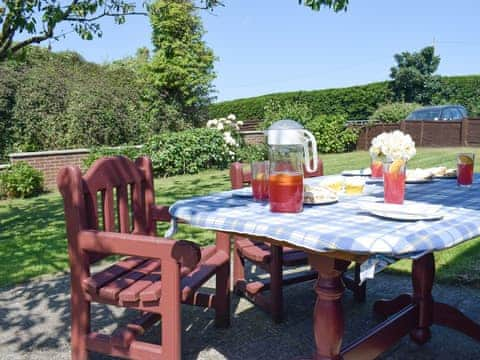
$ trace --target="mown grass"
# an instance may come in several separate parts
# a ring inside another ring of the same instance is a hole
[[[0,201],[0,287],[18,283],[40,275],[64,271],[68,269],[68,260],[63,217],[63,203],[58,193],[52,193],[29,199],[7,200]],[[206,171],[196,175],[189,175],[158,179],[155,180],[156,198],[158,204],[171,204],[179,199],[229,189],[228,171]],[[437,253],[437,279],[442,282],[460,283],[480,287],[480,240],[476,239],[451,249]],[[455,148],[441,148],[437,149],[419,149],[417,155],[409,164],[409,168],[443,165],[450,167],[455,167],[455,153],[462,151],[471,151],[477,153],[477,149]],[[335,174],[347,169],[356,169],[367,167],[369,163],[368,152],[352,152],[354,153],[322,155],[326,174]],[[214,240],[212,232],[201,230],[183,224],[175,237],[189,239],[205,245]],[[410,261],[401,261],[393,266],[390,271],[404,273],[410,271]],[[167,225],[162,225],[160,231],[166,230]],[[480,171],[479,161],[475,171]]]

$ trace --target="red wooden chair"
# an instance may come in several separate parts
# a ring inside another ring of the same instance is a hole
[[[156,221],[166,221],[170,219],[167,207],[155,206],[151,161],[144,157],[137,159],[135,163],[123,157],[112,157],[98,160],[83,177],[78,167],[65,167],[58,173],[57,182],[64,199],[64,203],[71,274],[71,333],[72,359],[87,359],[87,351],[94,351],[124,358],[177,360],[181,358],[181,303],[214,308],[216,312],[216,325],[229,326],[229,266],[230,251],[228,235],[218,232],[216,244],[202,249],[192,242],[171,240],[155,236]],[[109,336],[90,330],[90,302],[96,302],[138,310],[139,318],[128,325],[118,328]],[[135,339],[151,326],[161,319],[161,345],[143,342]],[[90,265],[111,254],[128,255],[106,269],[95,274],[90,274]],[[216,294],[203,294],[198,288],[216,274]]]
[[[289,285],[318,278],[317,273],[311,270],[283,276],[283,267],[303,266],[308,264],[308,259],[305,253],[297,249],[253,241],[246,237],[234,236],[233,273],[234,289],[237,294],[242,295],[270,314],[275,322],[281,322],[283,314],[283,303],[282,286]],[[230,171],[231,189],[238,189],[251,183],[251,172],[245,171],[243,163],[236,162],[231,164]],[[355,299],[361,302],[365,300],[365,283],[359,286],[360,266],[355,264],[355,279],[344,277],[345,286],[354,292]],[[269,280],[259,281],[248,282],[245,271],[245,259],[266,271],[269,275]],[[323,176],[323,162],[319,159],[316,173],[305,173],[305,177]],[[266,297],[262,292],[270,289],[270,297]]]

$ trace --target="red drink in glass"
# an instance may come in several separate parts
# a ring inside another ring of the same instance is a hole
[[[276,173],[269,176],[269,194],[270,210],[274,212],[295,213],[303,211],[303,178],[302,174]]]
[[[372,161],[371,164],[371,177],[374,178],[382,178],[383,172],[383,163],[380,161]]]
[[[254,200],[263,201],[268,199],[268,183],[269,161],[256,161],[251,164],[252,176],[252,181],[251,181],[253,197]]]
[[[386,172],[383,174],[384,182],[384,199],[385,203],[403,204],[404,200],[405,192],[405,181],[406,177],[405,173],[394,173]]]
[[[256,179],[252,179],[251,185],[252,185],[253,198],[257,200],[267,200],[268,198],[268,178],[265,176],[257,176],[257,178]]]
[[[458,164],[457,167],[457,183],[460,185],[471,185],[473,181],[473,164]]]
[[[473,183],[474,160],[474,154],[459,154],[457,157],[457,184],[461,186],[469,186]]]

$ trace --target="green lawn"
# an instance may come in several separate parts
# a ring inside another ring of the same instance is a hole
[[[66,270],[68,266],[68,260],[63,219],[63,205],[60,197],[56,192],[31,199],[0,201],[0,287],[21,282],[33,277]],[[157,204],[170,204],[178,199],[229,189],[228,171],[206,171],[197,175],[155,179]],[[441,281],[469,284],[480,288],[480,240],[475,240],[437,254],[437,278]],[[477,153],[477,149],[443,148],[441,149],[419,149],[418,154],[409,164],[409,168],[443,165],[455,168],[455,153],[462,151],[471,151]],[[367,152],[355,152],[353,153],[323,155],[325,174],[334,174],[346,169],[357,169],[369,166],[369,157]],[[190,239],[203,244],[210,243],[213,239],[212,233],[183,225],[176,237]],[[410,262],[404,261],[393,265],[393,271],[410,271]],[[475,171],[480,171],[479,162]]]

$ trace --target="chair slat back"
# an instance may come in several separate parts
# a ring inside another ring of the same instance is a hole
[[[65,212],[69,242],[75,242],[76,234],[81,230],[98,230],[105,231],[155,235],[154,223],[151,217],[151,209],[154,203],[153,179],[151,161],[144,157],[138,159],[134,162],[124,157],[118,156],[105,158],[96,161],[83,177],[79,169],[70,167],[62,169],[58,176],[57,181],[65,202]],[[89,263],[95,262],[105,256],[98,254],[90,254]]]
[[[96,162],[92,166],[83,177],[84,181],[85,200],[87,203],[92,202],[91,207],[96,209],[95,213],[87,214],[88,224],[95,230],[132,232],[142,234],[147,233],[148,225],[145,210],[145,174],[138,168],[134,162],[124,157],[119,156],[100,159]],[[125,188],[131,190],[130,205],[128,205],[128,198],[123,197],[122,201],[127,203],[127,208],[132,212],[133,220],[133,229],[125,216],[121,217],[114,215],[119,212],[118,202],[119,203],[118,193],[123,193]],[[100,202],[97,206],[93,203]],[[97,219],[102,219],[101,224]]]

